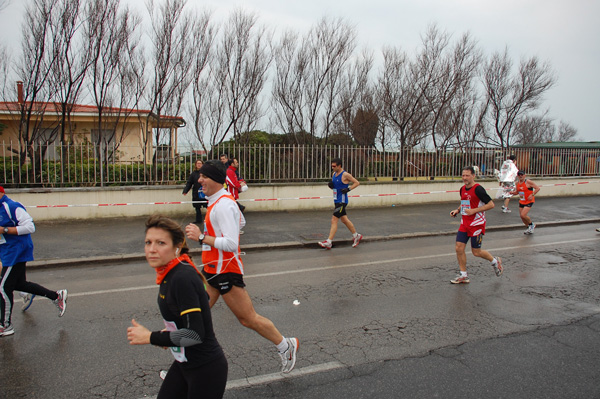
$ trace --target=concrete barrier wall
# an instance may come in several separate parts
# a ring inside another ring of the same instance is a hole
[[[191,201],[191,193],[184,197],[181,193],[183,186],[146,186],[138,187],[82,188],[54,189],[7,189],[8,196],[24,204],[34,219],[38,221],[45,221],[69,219],[89,219],[119,217],[135,217],[159,213],[174,216],[193,212],[191,204],[156,205],[157,202],[168,202]],[[350,207],[372,207],[389,206],[393,204],[409,204],[459,201],[457,191],[463,183],[458,180],[453,181],[373,182],[363,183],[349,195],[359,196],[350,198]],[[332,193],[325,183],[304,183],[302,184],[252,184],[247,192],[241,194],[240,201],[247,207],[247,211],[284,211],[322,209],[332,208]],[[600,195],[600,178],[554,179],[535,178],[534,182],[543,187],[537,197],[552,196],[569,196]],[[494,199],[499,184],[495,181],[488,180],[480,182]],[[325,197],[318,199],[297,199],[307,197]],[[38,208],[33,206],[59,206],[61,207]],[[94,206],[97,204],[116,204],[114,205]],[[133,205],[118,205],[128,203]]]

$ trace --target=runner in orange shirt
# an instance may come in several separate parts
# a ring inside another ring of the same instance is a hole
[[[540,187],[531,180],[526,178],[526,174],[524,170],[520,170],[517,174],[518,180],[516,187],[512,194],[519,194],[519,211],[521,219],[528,228],[523,232],[527,235],[533,234],[536,225],[532,221],[528,214],[535,202],[535,195],[540,191]]]
[[[233,197],[222,187],[226,179],[226,166],[217,160],[206,161],[200,171],[199,181],[208,199],[208,208],[205,218],[205,226],[203,232],[196,224],[189,224],[185,229],[187,238],[199,242],[202,246],[202,262],[204,266],[202,273],[208,281],[207,291],[210,297],[211,308],[221,295],[227,305],[242,325],[253,330],[276,345],[282,362],[281,372],[288,373],[294,368],[299,342],[298,338],[285,338],[275,326],[272,321],[258,314],[254,308],[243,279],[244,269],[239,250],[239,240],[240,230],[245,224],[245,220]]]

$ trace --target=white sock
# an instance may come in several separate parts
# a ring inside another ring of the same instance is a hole
[[[496,258],[492,258],[494,259],[491,261],[492,266],[495,266],[498,262]]]
[[[467,272],[465,271],[460,271],[461,277],[467,277]]]
[[[289,347],[289,345],[284,336],[282,340],[277,346],[276,344],[277,349],[280,353],[284,353]]]
[[[355,232],[353,235],[354,238],[358,236],[358,232]]]

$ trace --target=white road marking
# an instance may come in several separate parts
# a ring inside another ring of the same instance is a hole
[[[295,369],[288,374],[276,373],[262,375],[229,381],[227,383],[226,389],[236,389],[265,384],[280,380],[308,375],[328,371],[345,367],[345,365],[339,362],[336,361]]]
[[[265,273],[250,275],[244,275],[244,280],[261,277],[268,277],[329,270],[337,269],[361,267],[389,263],[403,262],[452,256],[455,256],[455,252],[441,254],[417,256],[413,257],[397,258],[386,260],[382,260],[350,264],[323,266],[321,267]],[[560,245],[593,241],[598,241],[600,238],[590,238],[586,239],[582,239],[526,245],[485,249],[490,252],[499,252],[518,249]],[[69,294],[69,298],[81,296],[101,295],[106,294],[151,289],[156,289],[158,285],[150,285],[152,286],[130,287],[116,289],[93,291]]]
[[[133,287],[129,287],[116,289],[104,290],[92,291],[80,293],[69,293],[68,298],[76,297],[80,296],[101,295],[110,293],[127,292],[139,290],[156,289],[157,284],[149,286]]]
[[[295,369],[288,374],[276,373],[262,375],[235,380],[228,381],[225,390],[245,388],[265,384],[290,378],[294,378],[317,373],[324,372],[346,367],[343,363],[336,361]],[[155,395],[150,397],[145,397],[145,399],[156,399]]]

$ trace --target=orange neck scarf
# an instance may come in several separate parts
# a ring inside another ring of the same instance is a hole
[[[156,269],[157,276],[156,280],[156,284],[161,284],[166,275],[176,266],[182,262],[186,262],[190,264],[194,268],[199,275],[200,273],[197,268],[192,261],[190,257],[186,254],[183,255],[172,260],[167,264]]]

